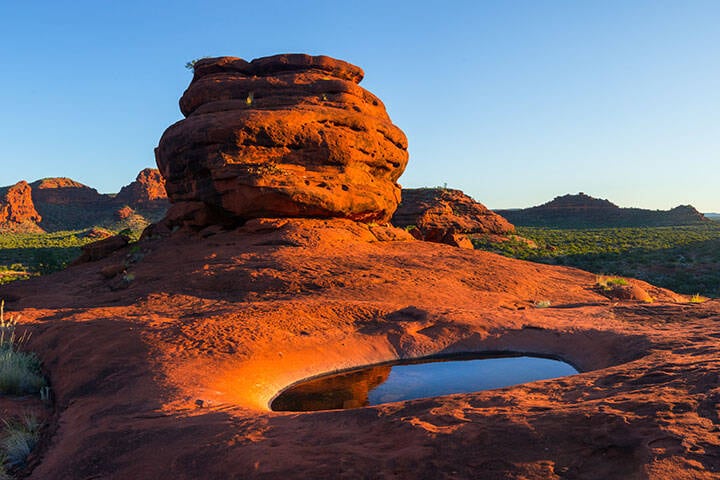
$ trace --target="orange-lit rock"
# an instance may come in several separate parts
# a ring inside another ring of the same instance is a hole
[[[357,85],[364,75],[360,68],[330,57],[287,54],[246,61],[232,57],[205,59],[195,64],[195,76],[180,102],[185,119],[167,129],[156,150],[157,163],[165,179],[168,196],[175,205],[169,215],[171,221],[203,226],[212,223],[231,223],[259,217],[338,217],[367,222],[387,223],[400,200],[400,188],[397,182],[407,163],[407,141],[402,131],[392,124],[381,101],[375,96]]]
[[[691,304],[684,297],[638,282],[654,303],[607,298],[595,290],[596,276],[576,269],[518,261],[488,253],[411,240],[379,241],[393,236],[389,229],[342,220],[256,219],[235,230],[193,233],[185,229],[118,250],[106,257],[52,275],[0,287],[8,312],[19,315],[33,334],[25,348],[38,352],[52,384],[56,412],[40,446],[30,478],[48,480],[74,478],[361,478],[367,474],[397,478],[493,478],[585,478],[716,479],[720,454],[718,411],[720,383],[719,301]],[[360,365],[440,353],[508,350],[554,355],[572,363],[584,374],[498,390],[411,401],[344,411],[304,413],[272,413],[267,406],[277,391],[303,378]],[[534,308],[543,299],[550,308]]]
[[[6,229],[22,228],[24,226],[33,226],[43,218],[40,215],[36,210],[32,199],[31,188],[26,181],[21,181],[11,187],[0,188],[0,224]]]
[[[167,199],[163,177],[157,169],[146,168],[139,172],[135,180],[122,188],[116,197],[116,201],[129,206],[143,205],[155,202],[165,202]]]
[[[459,190],[440,188],[421,188],[417,189],[402,189],[402,201],[392,219],[392,224],[406,229],[414,236],[421,240],[448,244],[465,248],[473,248],[471,241],[467,238],[466,234],[480,234],[504,236],[514,233],[514,226],[506,220]]]

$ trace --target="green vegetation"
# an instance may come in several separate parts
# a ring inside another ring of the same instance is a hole
[[[30,352],[23,352],[18,349],[29,338],[25,333],[17,335],[17,318],[10,316],[6,317],[4,310],[4,301],[0,301],[0,394],[11,394],[15,395],[30,394],[39,394],[44,391],[46,399],[48,395],[48,388],[40,370],[40,363],[36,355]],[[37,442],[41,425],[34,415],[26,414],[20,419],[2,419],[5,427],[0,436],[0,480],[12,478],[8,473],[7,469],[21,467]]]
[[[0,285],[11,281],[27,279],[33,276],[50,273],[63,269],[81,254],[81,247],[102,238],[92,233],[99,229],[84,229],[86,230],[64,231],[49,233],[6,233],[0,234]],[[126,234],[132,242],[139,238],[142,229],[126,229],[119,233]],[[113,234],[107,230],[106,235]]]
[[[694,294],[690,299],[690,303],[702,303],[708,299],[698,294]]]
[[[611,289],[615,286],[623,286],[628,285],[627,280],[621,277],[615,277],[602,275],[598,275],[596,279],[596,285],[602,288],[607,290]]]
[[[97,239],[83,236],[84,231],[65,231],[67,232],[43,233],[3,233],[0,237],[0,284],[33,276],[60,270],[80,255],[80,247]]]
[[[19,336],[16,333],[17,319],[11,316],[6,318],[4,312],[4,301],[0,301],[0,394],[21,394],[38,393],[46,384],[40,370],[40,363],[35,353],[19,351],[19,347],[26,341],[27,337],[25,333]]]
[[[202,56],[204,57],[199,57],[190,61],[186,62],[185,67],[187,69],[191,71],[194,71],[195,66],[197,62],[203,59],[210,58],[206,56]]]
[[[709,224],[689,226],[634,228],[554,229],[539,227],[517,227],[517,234],[531,242],[516,237],[506,242],[497,243],[481,238],[473,238],[475,248],[492,251],[506,256],[544,263],[571,266],[599,274],[638,278],[659,286],[690,295],[697,293],[709,297],[720,297],[720,223],[708,222]]]
[[[6,471],[7,467],[18,467],[23,465],[27,457],[37,443],[39,437],[40,423],[34,415],[26,414],[21,419],[3,420],[5,427],[0,438],[0,480],[7,478],[11,478]]]

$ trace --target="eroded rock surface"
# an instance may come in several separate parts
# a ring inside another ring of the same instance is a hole
[[[220,230],[206,238],[187,229],[119,249],[105,258],[51,275],[0,287],[8,313],[19,315],[32,334],[26,348],[38,353],[52,385],[56,413],[41,442],[30,478],[48,480],[75,478],[131,479],[324,478],[419,478],[486,479],[717,479],[720,471],[720,340],[720,302],[713,300],[699,304],[639,281],[654,303],[607,298],[595,289],[596,276],[576,269],[523,262],[488,253],[411,240],[380,242],[380,238],[403,238],[389,229],[338,219],[256,219],[235,230]],[[328,372],[397,359],[463,352],[509,350],[557,356],[576,366],[582,374],[495,390],[393,403],[344,411],[300,413],[271,412],[267,405],[278,391],[301,379]],[[541,299],[552,306],[534,308]]]
[[[402,189],[402,201],[392,219],[393,225],[407,229],[412,235],[421,240],[447,244],[469,248],[474,248],[465,234],[481,234],[505,236],[514,233],[515,229],[509,222],[459,190],[440,188]]]
[[[380,99],[357,85],[364,76],[360,68],[343,61],[324,56],[286,54],[246,61],[232,56],[197,61],[192,82],[180,100],[181,110],[187,118],[169,127],[162,137],[155,154],[158,166],[165,179],[168,196],[174,204],[168,215],[170,221],[201,226],[217,223],[231,223],[259,217],[338,217],[367,222],[387,223],[400,200],[400,188],[397,182],[408,161],[406,136],[390,120]]]
[[[16,229],[21,230],[25,229],[38,230],[36,223],[40,222],[42,218],[35,208],[32,197],[32,190],[29,184],[25,181],[21,181],[12,186],[0,189],[0,223],[5,229],[12,230]]]
[[[146,168],[139,172],[135,180],[122,188],[116,197],[116,201],[125,205],[132,207],[140,205],[154,204],[163,205],[167,203],[167,195],[165,189],[165,183],[163,177],[157,169]]]

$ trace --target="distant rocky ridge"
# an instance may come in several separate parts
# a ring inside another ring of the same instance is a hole
[[[596,228],[619,227],[648,227],[694,225],[703,224],[709,221],[705,216],[690,205],[682,205],[666,211],[660,210],[649,210],[637,208],[622,208],[605,199],[597,199],[581,192],[575,195],[570,194],[557,197],[551,201],[542,205],[524,209],[510,210],[494,210],[516,226],[530,226],[564,228]]]
[[[164,191],[164,183],[158,171],[154,169],[145,169],[139,173],[135,181],[124,187],[117,195],[101,194],[95,189],[68,178],[48,178],[29,183],[21,181],[12,186],[0,188],[0,232],[51,232],[65,230],[73,230],[101,226],[117,230],[125,227],[132,228],[142,228],[149,223],[160,219],[164,214],[169,204]]]
[[[467,234],[484,234],[504,237],[515,232],[515,227],[506,220],[459,190],[440,188],[402,189],[402,200],[391,221],[393,225],[407,229],[417,239],[439,243],[444,243],[467,248],[473,248]]]

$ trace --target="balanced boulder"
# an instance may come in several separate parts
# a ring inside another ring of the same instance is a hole
[[[397,182],[408,161],[406,136],[391,121],[382,103],[377,97],[357,85],[364,76],[359,67],[329,57],[298,54],[284,54],[247,61],[233,57],[207,58],[194,63],[194,79],[180,100],[181,111],[187,117],[166,129],[155,152],[157,164],[165,180],[168,197],[173,204],[168,215],[169,222],[203,226],[216,223],[230,223],[263,217],[292,217],[345,218],[357,221],[385,223],[390,219],[400,200],[400,188]]]

